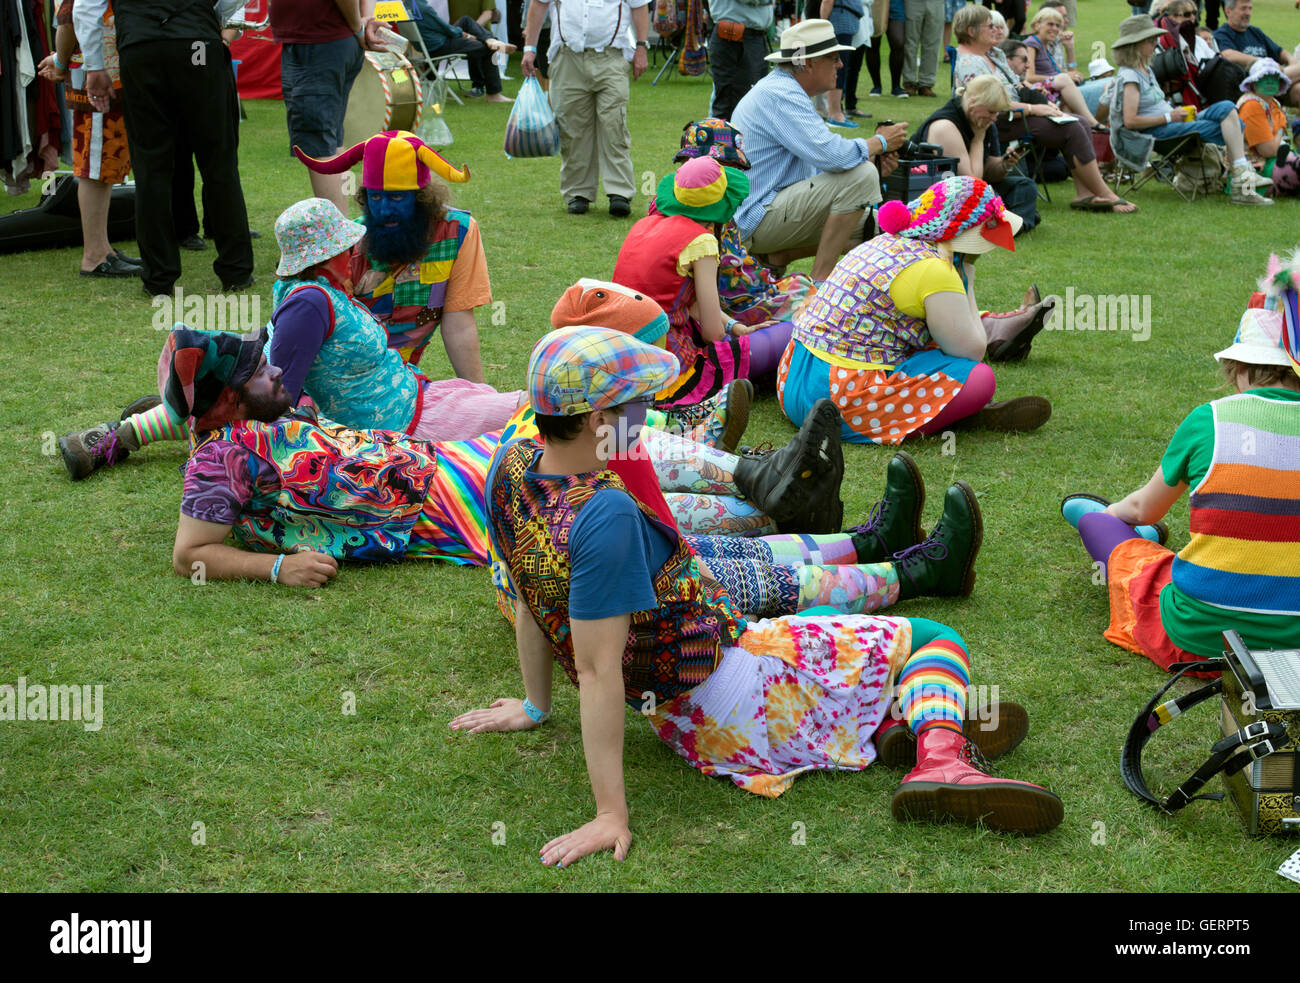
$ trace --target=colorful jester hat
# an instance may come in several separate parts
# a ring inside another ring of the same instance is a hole
[[[953,177],[931,185],[917,198],[906,204],[898,201],[885,202],[878,210],[877,223],[882,232],[935,243],[952,240],[953,251],[974,254],[986,252],[997,246],[1014,251],[1014,236],[1024,223],[1021,217],[1006,209],[1002,200],[986,182],[970,177]]]
[[[350,170],[359,160],[363,163],[362,186],[370,190],[395,191],[417,190],[428,185],[434,172],[448,182],[466,183],[470,176],[468,167],[455,168],[412,133],[405,131],[388,131],[377,134],[334,156],[320,159],[310,157],[295,146],[292,151],[311,171],[324,174],[334,174]]]
[[[1258,284],[1265,296],[1264,309],[1279,312],[1282,316],[1280,347],[1285,353],[1293,370],[1300,376],[1300,247],[1281,260],[1275,253],[1270,255],[1265,275]]]

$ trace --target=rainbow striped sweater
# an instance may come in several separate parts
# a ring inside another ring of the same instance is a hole
[[[1181,592],[1204,603],[1231,610],[1264,614],[1300,616],[1300,402],[1271,399],[1245,392],[1212,402],[1214,445],[1211,468],[1190,494],[1190,543],[1174,558],[1172,581]]]

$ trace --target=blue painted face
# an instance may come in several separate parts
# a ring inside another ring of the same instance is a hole
[[[373,225],[384,227],[394,224],[401,226],[410,223],[415,215],[416,191],[381,191],[367,190],[368,213]]]

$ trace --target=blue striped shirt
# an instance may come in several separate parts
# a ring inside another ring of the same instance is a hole
[[[815,111],[812,101],[790,72],[778,67],[760,81],[738,102],[729,122],[743,135],[743,149],[750,163],[750,193],[738,210],[735,220],[743,240],[750,239],[764,217],[766,208],[782,189],[823,172],[835,173],[850,170],[880,151],[880,139],[845,139],[829,131],[825,122]]]

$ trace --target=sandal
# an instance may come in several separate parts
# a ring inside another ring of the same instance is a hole
[[[1086,211],[1090,210],[1089,206],[1096,200],[1094,196],[1086,196],[1086,197],[1071,201],[1069,207],[1074,210]]]

